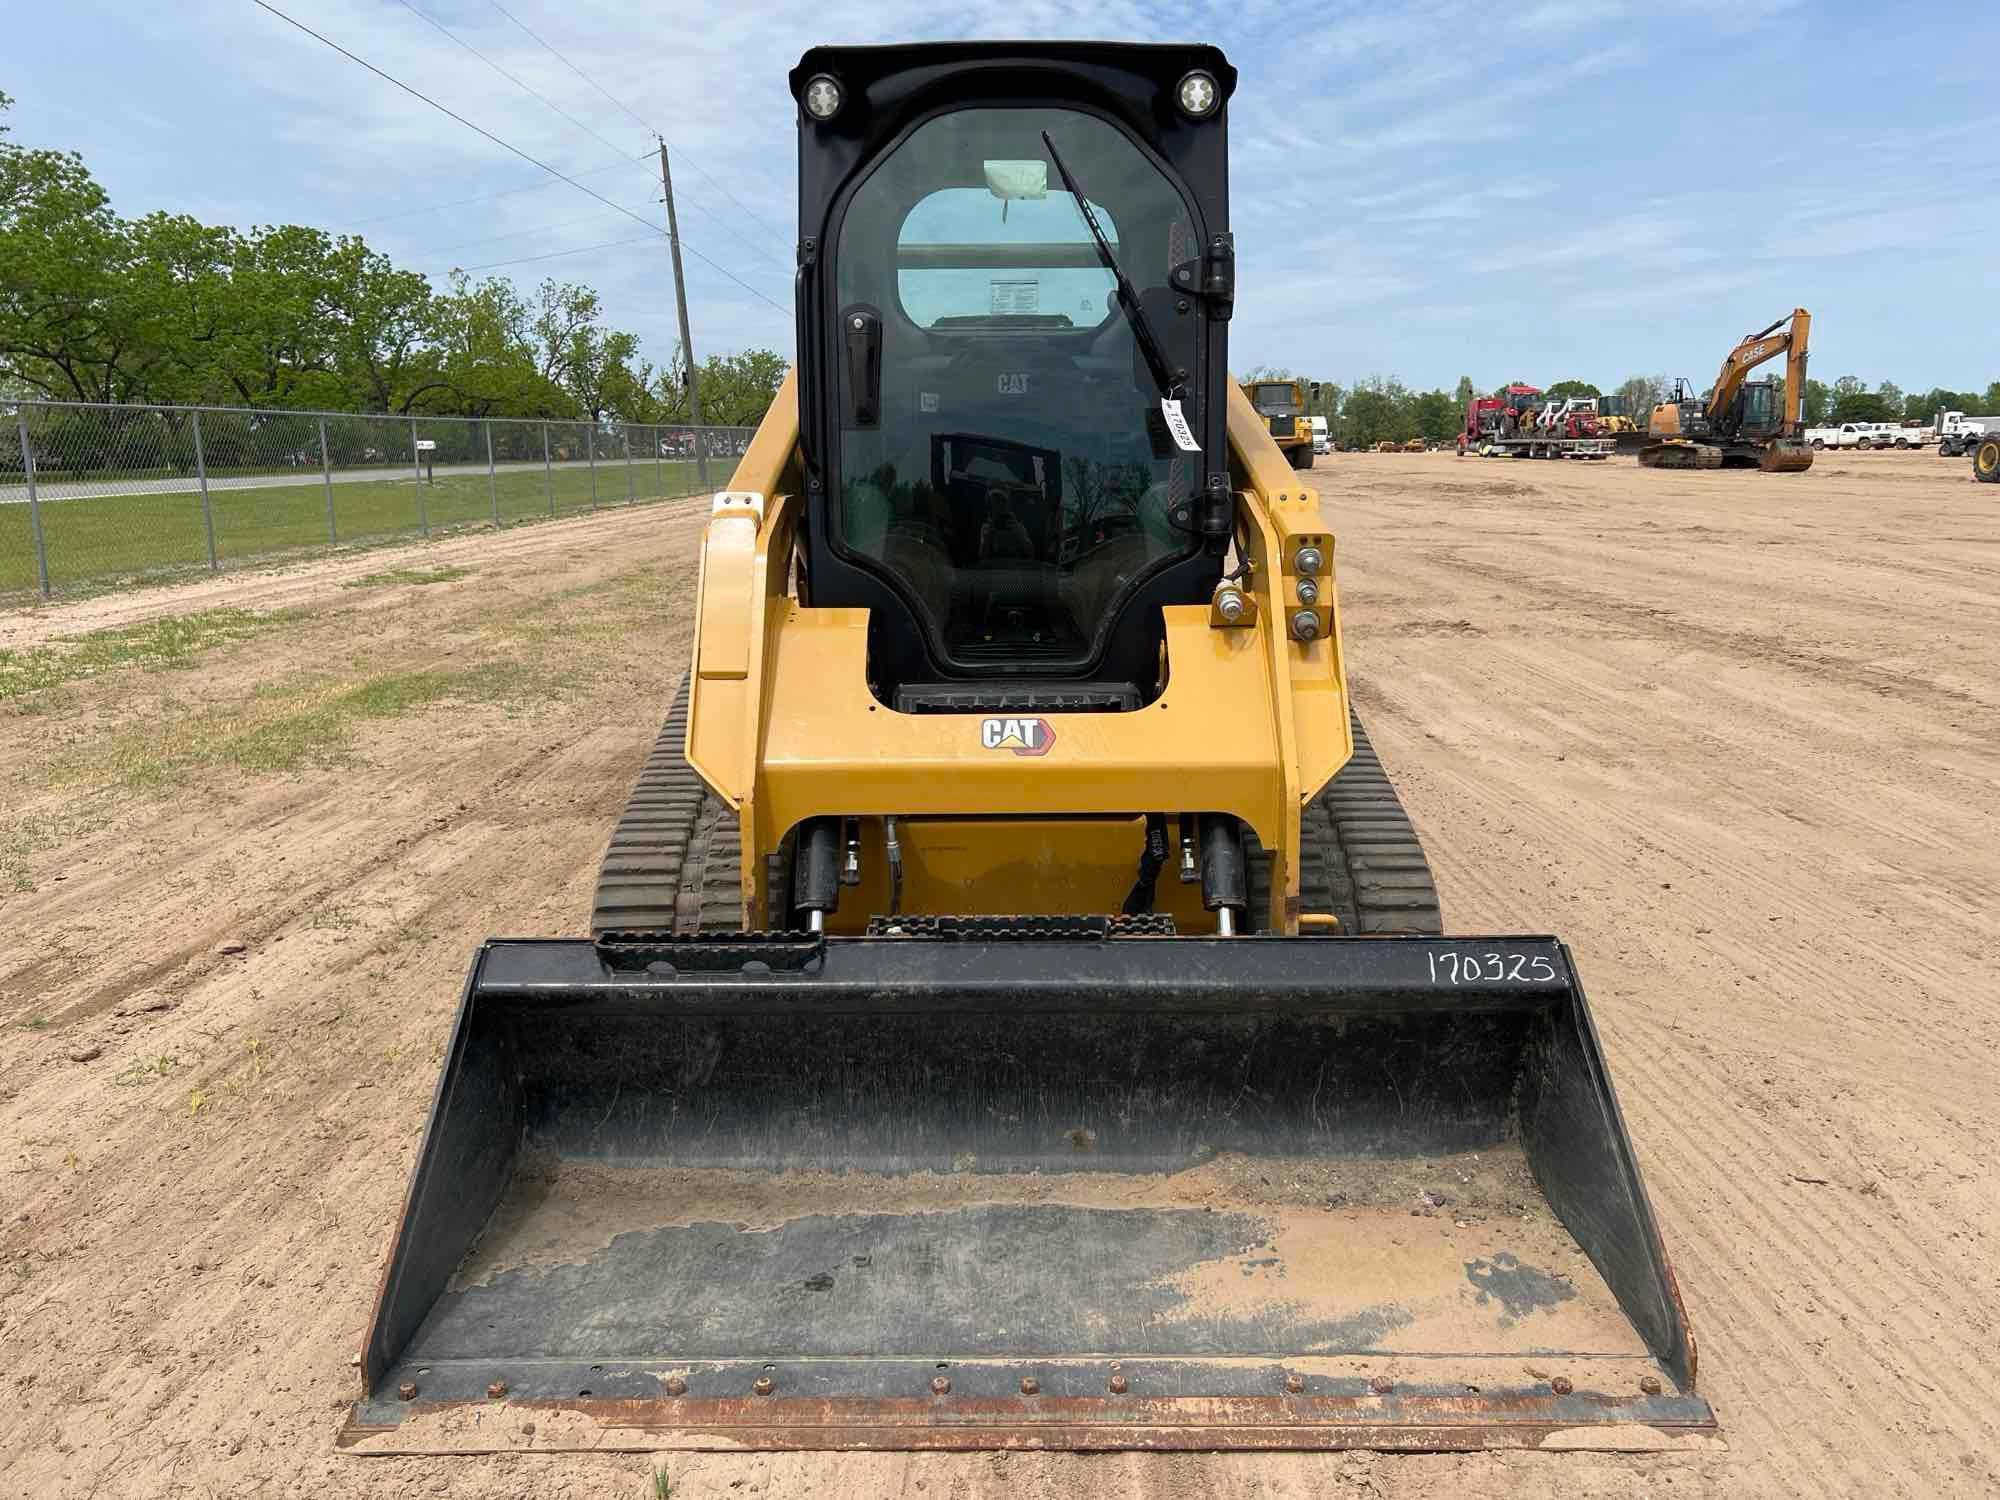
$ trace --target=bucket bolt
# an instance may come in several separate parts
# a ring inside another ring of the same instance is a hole
[[[767,1396],[771,1395],[775,1387],[772,1377],[767,1374],[758,1376],[753,1384],[753,1392],[759,1396]]]
[[[687,1389],[687,1383],[685,1379],[677,1374],[669,1377],[665,1382],[665,1389],[668,1395],[675,1397],[685,1396]]]
[[[931,1389],[933,1394],[941,1397],[949,1394],[952,1388],[950,1378],[941,1374],[934,1377],[931,1382]]]
[[[509,1390],[509,1383],[504,1379],[496,1379],[488,1384],[487,1393],[489,1399],[498,1400],[505,1398]]]
[[[1296,1373],[1288,1373],[1285,1378],[1285,1388],[1288,1393],[1296,1395],[1303,1392],[1305,1385],[1303,1377]]]
[[[1108,1387],[1112,1394],[1125,1394],[1130,1387],[1127,1378],[1122,1372],[1121,1363],[1113,1362]]]
[[[400,1400],[407,1402],[415,1399],[418,1393],[418,1387],[414,1381],[403,1381],[398,1388],[398,1395]]]
[[[1394,1383],[1391,1378],[1385,1375],[1377,1375],[1370,1380],[1370,1390],[1376,1395],[1386,1395],[1393,1391]]]
[[[1649,1375],[1641,1377],[1639,1384],[1641,1391],[1648,1395],[1659,1395],[1662,1390],[1662,1383],[1657,1377]]]
[[[1574,1388],[1571,1379],[1565,1376],[1557,1376],[1551,1382],[1551,1388],[1556,1395],[1563,1396],[1571,1394]]]
[[[1025,1396],[1031,1396],[1039,1394],[1040,1388],[1038,1380],[1032,1376],[1025,1376],[1020,1381],[1019,1386],[1021,1393]]]

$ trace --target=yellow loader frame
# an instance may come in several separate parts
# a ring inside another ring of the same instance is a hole
[[[1249,567],[1238,586],[1250,605],[1233,622],[1211,605],[1165,608],[1164,692],[1136,712],[1038,715],[1051,733],[1038,752],[1017,743],[988,748],[975,715],[902,715],[876,699],[867,684],[867,610],[803,607],[790,589],[799,499],[797,389],[788,376],[725,492],[716,496],[702,545],[686,758],[740,819],[745,928],[767,926],[765,865],[789,831],[813,816],[861,818],[863,887],[829,919],[828,931],[860,931],[868,913],[890,911],[882,850],[893,818],[905,871],[900,910],[940,915],[1116,912],[1138,859],[1146,810],[1175,802],[1175,789],[1200,786],[1198,811],[1242,818],[1271,857],[1269,908],[1258,925],[1285,934],[1337,925],[1330,914],[1300,911],[1300,812],[1353,754],[1334,574],[1334,536],[1317,489],[1301,482],[1240,387],[1228,386],[1227,430],[1237,503],[1237,554]],[[1199,886],[1162,881],[1160,906],[1184,932],[1214,931],[1216,916],[1202,909]],[[1296,556],[1312,548],[1324,559],[1302,604]]]

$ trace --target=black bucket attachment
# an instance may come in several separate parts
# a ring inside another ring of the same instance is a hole
[[[985,930],[915,936],[489,942],[473,968],[362,1358],[364,1390],[340,1439],[354,1453],[450,1453],[506,1449],[1185,1448],[1668,1448],[1716,1444],[1714,1415],[1695,1391],[1693,1345],[1567,951],[1552,938],[1410,939],[997,936]]]

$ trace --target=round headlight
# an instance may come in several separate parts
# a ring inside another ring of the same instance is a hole
[[[1205,71],[1197,70],[1187,73],[1177,85],[1177,100],[1182,113],[1193,119],[1203,119],[1214,113],[1220,102],[1220,92],[1214,77]]]
[[[838,81],[829,75],[821,74],[809,79],[803,94],[803,102],[807,112],[817,120],[823,122],[831,120],[840,110],[844,101],[843,91]]]

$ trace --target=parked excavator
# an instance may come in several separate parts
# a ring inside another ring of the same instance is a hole
[[[1235,69],[1212,46],[955,42],[810,49],[790,75],[799,139],[798,361],[709,517],[702,546],[691,666],[603,861],[588,938],[488,940],[474,956],[359,1363],[362,1391],[339,1441],[351,1453],[664,1449],[1687,1448],[1715,1443],[1689,1331],[1569,949],[1548,935],[1447,935],[1418,836],[1352,706],[1335,584],[1334,505],[1295,473],[1226,369],[1237,283],[1225,140]]]
[[[1746,336],[1727,356],[1706,399],[1696,398],[1685,380],[1677,380],[1671,399],[1653,408],[1648,427],[1649,442],[1638,451],[1639,462],[1646,467],[1691,469],[1756,468],[1775,473],[1800,473],[1813,465],[1813,450],[1804,442],[1801,415],[1811,318],[1806,309],[1799,308],[1760,331]],[[1788,356],[1784,381],[1748,381],[1749,371],[1780,354]]]

